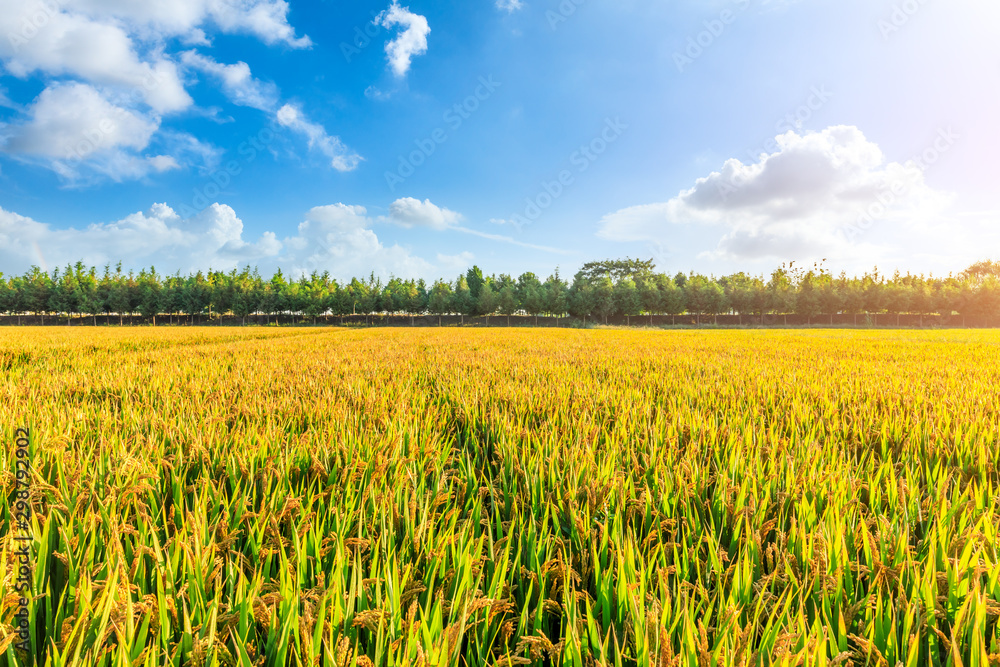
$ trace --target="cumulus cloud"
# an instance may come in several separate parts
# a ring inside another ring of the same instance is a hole
[[[126,257],[137,266],[155,265],[162,269],[202,270],[210,266],[221,269],[276,256],[282,247],[273,233],[265,233],[252,243],[243,240],[243,224],[233,209],[224,205],[214,204],[192,218],[183,221],[175,211],[165,204],[156,204],[147,211],[135,213],[119,221],[92,224],[83,229],[55,229],[51,226],[0,208],[0,263],[12,271],[24,271],[32,263],[51,268],[80,260],[89,265],[100,266]]]
[[[857,250],[851,230],[873,212],[896,232],[940,214],[952,200],[950,195],[933,190],[924,180],[924,166],[914,160],[903,163],[887,161],[881,150],[856,127],[834,126],[820,132],[800,134],[791,131],[776,138],[779,150],[750,165],[735,159],[728,160],[719,171],[697,180],[694,186],[666,202],[632,207],[604,216],[597,235],[608,240],[661,242],[670,238],[677,225],[691,224],[721,229],[723,234],[711,256],[744,259],[768,258],[791,259],[849,255]]]
[[[52,85],[44,90],[30,107],[28,123],[8,129],[11,133],[5,144],[5,150],[66,160],[84,158],[91,154],[122,147],[141,150],[146,147],[159,124],[157,120],[144,118],[130,111],[113,105],[107,101],[92,86],[76,83]]]
[[[107,20],[113,20],[133,26],[138,31],[151,32],[170,37],[206,37],[201,27],[211,25],[225,33],[254,35],[266,44],[282,44],[295,48],[308,48],[312,42],[307,36],[297,37],[287,18],[289,4],[284,0],[241,0],[237,3],[230,0],[144,0],[140,3],[133,0],[58,0],[65,9]]]
[[[558,251],[456,226],[441,226],[443,221],[458,221],[462,216],[442,207],[415,200],[394,202],[389,216],[372,216],[365,207],[340,203],[314,207],[301,217],[293,235],[282,237],[270,230],[248,239],[243,222],[231,207],[216,203],[185,219],[166,203],[156,203],[146,211],[133,213],[120,220],[61,229],[0,208],[0,265],[7,274],[24,273],[34,264],[48,270],[81,260],[87,265],[100,266],[127,258],[132,269],[154,266],[162,273],[184,272],[210,269],[227,270],[248,265],[257,266],[264,274],[279,268],[297,275],[314,271],[328,271],[339,280],[367,275],[373,271],[380,276],[434,279],[471,265],[475,257],[467,251],[453,255],[439,254],[430,262],[405,247],[384,242],[374,230],[380,225],[405,224],[465,233],[496,241],[541,250]]]
[[[312,44],[307,36],[298,37],[287,19],[289,4],[283,0],[62,0],[6,0],[0,16],[0,66],[19,78],[72,79],[76,88],[52,83],[3,134],[3,151],[15,157],[41,164],[78,183],[81,170],[120,180],[187,166],[188,152],[140,156],[155,134],[162,143],[170,143],[160,126],[165,117],[190,109],[195,103],[185,88],[181,67],[210,75],[233,103],[276,114],[281,102],[277,86],[254,78],[247,63],[223,64],[191,50],[174,56],[167,52],[172,38],[188,46],[211,44],[207,31],[253,35],[265,43],[304,49]],[[287,125],[307,136],[310,144],[327,154],[337,169],[349,170],[357,157],[344,150],[339,140],[297,112]],[[117,129],[95,135],[95,125],[114,107]],[[52,114],[54,101],[72,102],[74,97],[82,106],[68,109],[62,115]],[[64,147],[85,145],[89,141],[92,147],[67,157]],[[0,105],[19,108],[0,93]],[[55,132],[43,137],[46,126]],[[67,166],[70,156],[79,164]]]
[[[523,8],[525,4],[520,0],[496,0],[496,7],[501,10],[512,13]]]
[[[436,270],[430,263],[398,245],[385,246],[371,228],[375,221],[368,216],[365,207],[339,204],[311,208],[298,228],[297,236],[284,240],[295,269],[300,271],[329,270],[331,274],[341,279],[365,275],[373,271],[380,276],[396,275],[402,277],[431,277]]]
[[[156,53],[147,61],[142,60],[132,39],[123,27],[114,22],[103,22],[76,11],[69,0],[61,6],[55,2],[41,3],[34,0],[9,0],[13,4],[0,13],[0,34],[7,36],[0,40],[0,60],[11,74],[24,78],[34,73],[52,76],[73,76],[93,84],[120,86],[139,96],[158,113],[182,111],[193,103],[184,88],[175,64]]]
[[[428,200],[422,202],[413,198],[402,198],[397,200],[390,205],[388,221],[405,228],[416,227],[424,227],[436,230],[444,230],[455,226],[462,221],[462,216],[454,211],[439,207]]]
[[[82,165],[116,180],[141,177],[151,172],[161,172],[179,167],[175,158],[165,155],[142,155],[160,124],[159,118],[145,116],[110,103],[93,87],[78,83],[52,84],[45,89],[28,109],[26,120],[0,128],[0,150],[28,161],[43,164],[72,181],[80,178]]]
[[[382,242],[372,228],[380,220],[370,217],[365,208],[341,203],[313,208],[307,212],[292,236],[281,238],[270,230],[253,239],[247,239],[243,222],[231,207],[215,203],[189,219],[183,219],[166,203],[157,203],[147,211],[134,213],[118,221],[92,224],[84,228],[59,229],[0,208],[0,265],[9,273],[21,273],[34,263],[48,270],[81,260],[87,265],[100,266],[127,258],[133,268],[155,265],[162,272],[205,270],[209,268],[228,270],[248,265],[258,266],[265,273],[280,268],[293,274],[325,271],[342,280],[375,272],[382,277],[435,278],[444,269],[451,270],[466,256],[446,257],[437,264],[429,262],[401,246]]]
[[[472,266],[475,260],[474,254],[466,251],[455,255],[450,255],[438,254],[436,258],[438,267],[444,271],[459,272],[463,273]]]
[[[408,7],[400,7],[398,2],[394,0],[391,6],[376,17],[375,23],[389,29],[398,26],[402,31],[392,40],[386,43],[385,49],[390,67],[397,77],[402,77],[406,75],[410,68],[413,57],[425,54],[428,48],[427,36],[430,32],[430,28],[426,18],[410,11]]]
[[[324,127],[309,120],[298,106],[286,104],[279,107],[280,92],[273,83],[263,82],[253,77],[247,63],[225,64],[193,51],[182,53],[182,62],[188,67],[208,74],[218,80],[224,93],[233,103],[270,113],[278,124],[302,135],[307,139],[309,147],[319,151],[331,160],[331,166],[340,171],[353,171],[363,158],[348,149],[338,137],[329,135]]]
[[[277,86],[269,82],[263,82],[253,77],[249,66],[241,61],[234,64],[224,64],[194,51],[186,51],[181,54],[181,61],[189,68],[201,71],[212,76],[221,85],[223,93],[235,104],[269,112],[277,107],[280,95]]]
[[[279,124],[303,135],[307,138],[309,147],[319,151],[331,160],[331,166],[338,171],[347,172],[354,170],[363,158],[346,147],[339,137],[329,135],[321,125],[309,121],[304,115],[299,107],[291,104],[286,104],[277,111],[276,118]]]

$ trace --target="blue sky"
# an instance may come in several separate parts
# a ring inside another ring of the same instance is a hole
[[[981,258],[1000,258],[996,192],[1000,55],[995,33],[1000,6],[989,0],[616,0],[507,0],[379,2],[248,0],[4,0],[0,31],[0,271],[14,274],[35,263],[48,268],[78,260],[172,271],[250,265],[293,271],[328,270],[338,278],[375,273],[429,278],[452,277],[475,262],[488,272],[572,273],[587,260],[623,256],[653,257],[662,271],[765,272],[784,261],[826,260],[832,271],[895,270],[947,273]]]

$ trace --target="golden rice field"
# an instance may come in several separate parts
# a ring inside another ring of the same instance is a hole
[[[15,648],[11,515],[14,495],[14,429],[32,427],[34,572],[29,610],[37,664],[57,666],[510,665],[843,665],[983,667],[1000,664],[1000,332],[434,330],[49,329],[0,329],[0,416],[4,437],[0,662],[26,664]]]

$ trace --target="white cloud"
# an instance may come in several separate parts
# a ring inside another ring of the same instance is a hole
[[[387,220],[392,223],[406,228],[415,227],[425,227],[440,231],[451,228],[462,221],[462,215],[448,209],[439,207],[428,200],[422,202],[413,198],[401,198],[391,204]]]
[[[398,25],[403,30],[392,40],[386,43],[385,48],[390,67],[397,77],[403,77],[409,71],[413,57],[425,54],[428,48],[427,36],[430,32],[430,28],[426,18],[410,11],[408,7],[400,7],[398,2],[394,0],[389,9],[376,16],[375,23],[388,29]]]
[[[501,10],[506,11],[510,13],[521,9],[525,6],[522,0],[496,0],[496,7]]]
[[[329,158],[333,167],[339,171],[346,172],[356,169],[362,158],[357,154],[350,151],[338,137],[328,135],[325,129],[320,125],[309,121],[298,107],[291,104],[285,104],[276,113],[277,122],[281,125],[302,134],[307,137],[309,148],[318,150]]]
[[[7,151],[64,160],[84,159],[93,154],[97,154],[118,148],[144,149],[159,126],[159,119],[142,117],[128,110],[112,105],[93,87],[77,83],[52,85],[44,90],[28,110],[29,120],[24,125],[7,127],[8,136],[3,148]]]
[[[661,242],[671,237],[676,225],[690,224],[718,228],[724,233],[710,257],[736,259],[798,259],[857,255],[864,244],[893,241],[874,234],[852,235],[860,216],[883,200],[885,211],[879,210],[883,231],[892,230],[888,238],[942,213],[952,200],[950,195],[933,190],[924,179],[924,171],[917,163],[888,162],[880,149],[855,127],[835,126],[820,132],[802,134],[789,132],[776,138],[780,149],[749,166],[736,159],[728,160],[720,171],[697,180],[695,185],[667,202],[633,207],[603,217],[598,235],[609,240]]]
[[[226,269],[276,256],[282,247],[273,233],[266,233],[253,243],[243,240],[243,223],[229,206],[214,204],[189,220],[182,220],[167,204],[155,204],[149,211],[132,214],[119,221],[93,224],[83,229],[54,229],[49,225],[0,209],[0,263],[14,271],[24,271],[32,262],[50,268],[81,260],[90,265],[99,266],[126,258],[137,267],[155,265],[162,269],[183,270]]]
[[[27,111],[25,121],[0,128],[0,150],[26,162],[40,164],[55,171],[70,181],[79,181],[86,174],[100,174],[117,181],[142,177],[153,172],[157,173],[180,167],[175,157],[167,155],[142,155],[160,124],[159,118],[140,114],[110,103],[93,87],[78,83],[54,84],[45,89]]]
[[[180,111],[190,106],[193,102],[184,89],[175,65],[157,53],[147,63],[141,60],[132,39],[122,26],[115,23],[95,20],[81,13],[70,13],[74,3],[67,1],[61,10],[55,2],[41,3],[36,0],[9,0],[13,5],[0,12],[0,48],[0,60],[11,74],[24,78],[36,72],[51,76],[74,76],[93,84],[121,86],[138,96],[157,112],[164,113]]]
[[[484,232],[461,225],[464,220],[464,216],[448,209],[437,206],[428,199],[423,201],[413,198],[401,198],[392,203],[389,208],[389,215],[378,218],[378,222],[390,223],[405,228],[421,227],[437,231],[452,231],[474,236],[488,240],[555,254],[571,254],[564,249],[549,247],[528,243],[506,236]],[[489,221],[494,224],[505,224],[503,220],[493,219]]]
[[[277,87],[274,83],[260,81],[252,76],[249,66],[242,61],[231,65],[220,63],[211,58],[193,51],[186,51],[181,54],[181,60],[184,65],[211,75],[221,84],[223,93],[235,104],[273,113],[277,106],[280,95]]]
[[[368,216],[365,207],[335,204],[311,209],[298,227],[298,236],[285,240],[291,265],[295,271],[329,270],[336,277],[343,280],[367,275],[373,271],[379,276],[419,277],[430,278],[437,271],[430,263],[398,245],[385,246],[370,227],[375,221]]]
[[[449,273],[459,272],[463,273],[473,265],[475,258],[473,253],[467,251],[454,255],[450,255],[438,254],[436,258],[438,267],[444,272]]]
[[[89,266],[100,266],[126,259],[131,269],[155,266],[162,274],[210,269],[227,270],[253,264],[265,274],[280,268],[295,275],[324,270],[340,280],[366,276],[373,271],[382,277],[422,278],[432,280],[469,267],[475,258],[471,253],[437,254],[433,263],[396,244],[384,244],[372,227],[393,222],[391,218],[370,216],[365,207],[338,203],[309,209],[291,236],[282,238],[270,230],[259,234],[256,239],[247,239],[243,222],[231,207],[217,203],[184,220],[166,203],[155,203],[148,211],[134,213],[118,221],[91,224],[83,228],[59,229],[0,208],[0,265],[8,275],[25,272],[33,263],[47,270],[81,260]],[[411,200],[420,206],[410,208],[409,220],[416,224],[415,211],[422,211],[424,223],[462,219],[456,212]],[[540,250],[554,250],[455,226],[446,229]]]
[[[209,268],[224,270],[250,265],[259,267],[265,274],[279,268],[294,275],[315,271],[328,271],[339,280],[366,276],[373,271],[378,275],[434,279],[445,269],[449,271],[468,256],[444,257],[438,266],[415,255],[408,248],[383,243],[371,228],[378,221],[368,216],[365,207],[340,204],[316,207],[307,212],[294,235],[280,240],[278,235],[269,231],[262,233],[254,240],[247,240],[243,222],[229,205],[214,204],[185,221],[168,204],[158,203],[145,212],[134,213],[119,221],[92,224],[84,228],[56,229],[51,226],[0,208],[0,264],[8,274],[23,273],[34,263],[48,270],[81,260],[87,265],[100,266],[127,258],[131,269],[154,266],[162,273],[197,271]]]
[[[242,61],[231,65],[220,63],[211,58],[192,51],[182,53],[182,61],[187,67],[210,74],[221,83],[223,92],[233,103],[257,109],[271,114],[279,124],[301,134],[307,138],[310,149],[318,150],[329,158],[333,167],[340,171],[351,171],[357,167],[362,158],[348,149],[338,137],[330,136],[322,126],[308,120],[299,107],[287,103],[279,108],[280,92],[273,83],[263,82],[253,77],[248,65]]]
[[[307,48],[312,44],[308,36],[297,37],[287,18],[289,4],[283,0],[141,0],[58,0],[66,9],[87,14],[105,20],[117,20],[133,26],[137,31],[152,31],[161,35],[189,38],[189,43],[197,43],[198,38],[205,39],[205,34],[200,28],[210,24],[225,33],[240,33],[254,35],[266,44],[283,44],[296,48]]]
[[[501,226],[509,225],[519,230],[523,227],[523,223],[516,219],[491,218],[489,221],[490,224]]]
[[[192,51],[175,56],[166,52],[173,38],[186,45],[211,45],[207,31],[252,34],[265,43],[304,48],[312,45],[308,37],[298,37],[287,19],[289,4],[283,0],[36,0],[5,0],[0,16],[0,67],[18,78],[69,79],[89,92],[80,109],[69,108],[61,117],[41,113],[51,110],[54,84],[37,98],[24,117],[13,120],[13,129],[6,129],[4,151],[19,159],[35,161],[78,183],[81,171],[109,176],[115,179],[140,178],[149,173],[186,166],[184,152],[146,157],[127,152],[142,150],[154,139],[141,129],[152,127],[158,141],[170,143],[160,126],[162,117],[190,109],[195,103],[187,91],[177,63],[213,76],[233,103],[275,113],[281,101],[277,86],[254,78],[247,63],[223,64]],[[348,170],[357,158],[343,150],[339,140],[299,115],[290,126],[308,136],[311,145],[328,154],[336,168]],[[86,144],[95,112],[104,113],[111,106],[119,110],[120,128],[91,139],[92,149],[74,152],[73,159],[78,165],[68,165],[63,146]],[[58,131],[46,138],[41,135],[45,122]],[[0,106],[18,107],[0,94]],[[71,89],[59,93],[67,100]]]
[[[0,86],[0,107],[7,108],[15,109],[19,107],[15,103],[11,101],[7,95],[7,90]]]

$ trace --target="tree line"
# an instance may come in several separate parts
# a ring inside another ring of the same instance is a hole
[[[221,316],[238,318],[245,325],[251,316],[268,323],[277,316],[290,316],[314,322],[321,316],[374,315],[418,315],[572,317],[585,322],[627,321],[646,315],[693,315],[697,321],[728,314],[750,319],[794,315],[811,322],[824,316],[845,315],[911,314],[967,317],[994,323],[1000,321],[1000,262],[980,261],[961,273],[943,278],[896,274],[885,277],[876,269],[861,276],[833,275],[820,263],[807,268],[784,264],[767,277],[738,273],[721,277],[679,273],[673,276],[657,272],[653,261],[627,259],[587,263],[569,282],[556,271],[545,280],[529,272],[516,277],[504,274],[486,276],[477,266],[452,281],[382,280],[373,275],[341,283],[324,273],[315,272],[292,279],[279,270],[268,279],[249,267],[228,272],[212,271],[162,276],[153,268],[131,273],[107,266],[101,272],[80,262],[49,273],[35,266],[23,275],[6,277],[0,272],[0,313],[17,318],[30,314],[42,317],[87,317],[107,322],[138,314],[150,322],[194,323]]]

